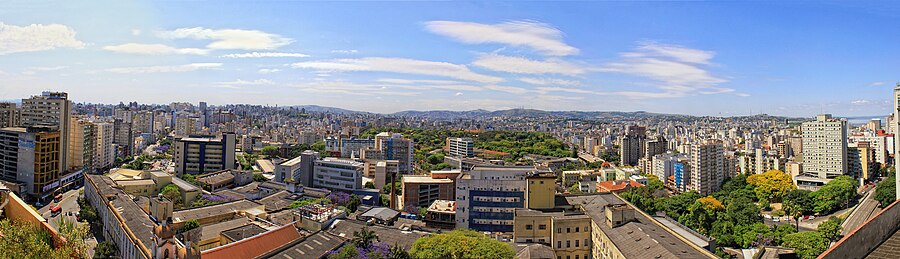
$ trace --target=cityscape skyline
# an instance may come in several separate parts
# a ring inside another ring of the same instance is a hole
[[[416,110],[499,110],[517,108],[563,111],[641,111],[697,115],[734,116],[765,113],[779,116],[810,117],[821,112],[851,117],[890,113],[891,69],[899,63],[890,53],[897,38],[895,7],[883,2],[849,6],[839,3],[766,3],[759,6],[741,3],[280,3],[223,3],[210,6],[208,2],[138,3],[97,2],[88,4],[12,2],[0,12],[0,77],[8,83],[0,91],[2,97],[28,96],[45,90],[70,92],[74,102],[112,103],[136,101],[141,103],[206,102],[216,105],[235,103],[288,106],[306,104],[382,113]],[[186,10],[212,9],[202,16]]]

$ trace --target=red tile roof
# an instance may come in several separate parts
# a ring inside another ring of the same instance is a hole
[[[597,190],[600,192],[614,192],[616,193],[626,191],[632,188],[640,187],[644,185],[635,181],[629,180],[623,180],[619,181],[609,181],[601,182],[597,183]]]
[[[205,259],[212,258],[212,259],[219,258],[227,259],[234,258],[255,258],[275,250],[302,237],[293,224],[288,224],[277,229],[266,232],[259,235],[248,238],[207,250],[201,252],[201,257]]]

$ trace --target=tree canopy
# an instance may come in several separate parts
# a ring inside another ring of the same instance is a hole
[[[835,178],[820,188],[819,190],[815,191],[813,196],[814,202],[813,211],[819,213],[827,213],[847,206],[852,199],[857,195],[856,190],[858,186],[858,182],[846,175],[842,175]]]
[[[755,187],[755,192],[758,200],[775,201],[781,201],[782,197],[788,194],[791,190],[796,189],[793,183],[792,177],[790,175],[779,170],[771,170],[761,174],[755,174],[747,177],[746,182]]]
[[[800,258],[815,258],[827,249],[828,241],[823,234],[817,231],[810,231],[806,232],[800,232],[786,235],[783,239],[782,246],[794,248]]]
[[[894,176],[891,176],[878,183],[874,199],[879,202],[879,206],[883,208],[886,207],[892,203],[897,199],[896,194],[896,184]]]
[[[412,258],[513,258],[515,254],[511,246],[507,244],[487,237],[477,232],[470,230],[455,230],[450,232],[428,236],[415,241],[409,253]]]

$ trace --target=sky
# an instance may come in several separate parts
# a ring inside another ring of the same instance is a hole
[[[548,110],[637,111],[722,116],[760,114],[807,116],[825,112],[841,116],[879,116],[891,113],[890,95],[900,76],[900,3],[892,2],[579,2],[317,2],[295,1],[4,1],[0,10],[0,100],[20,99],[47,90],[68,92],[74,102],[113,103],[136,101],[142,103],[207,102],[213,105],[236,103],[271,105],[318,105],[382,113],[410,110],[455,110],[527,108]]]

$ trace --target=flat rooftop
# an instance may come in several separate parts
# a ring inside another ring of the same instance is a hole
[[[145,179],[141,180],[120,180],[115,183],[119,186],[138,186],[155,185],[155,181],[148,179]]]
[[[173,177],[172,180],[173,184],[174,184],[182,190],[187,192],[200,191],[200,188],[189,183],[177,177]]]
[[[453,183],[453,180],[448,178],[432,178],[431,176],[411,175],[407,175],[402,177],[401,182],[406,183],[429,184],[448,184]]]
[[[221,232],[221,235],[233,241],[239,241],[251,237],[258,235],[267,231],[267,230],[257,225],[253,224],[249,224],[241,226]]]
[[[325,231],[321,231],[307,237],[302,241],[292,245],[284,247],[278,252],[267,257],[270,258],[301,259],[311,258],[323,258],[329,252],[338,248],[344,244],[351,237],[343,238]]]
[[[123,219],[125,224],[133,233],[138,239],[144,247],[150,249],[152,245],[153,229],[156,225],[142,209],[126,194],[118,194],[115,199],[111,201],[112,206],[116,209]]]
[[[212,224],[201,226],[201,231],[200,238],[201,242],[204,240],[210,240],[208,239],[218,238],[222,232],[228,230],[243,226],[248,224],[252,224],[250,219],[245,217],[239,218],[214,224]]]
[[[173,222],[176,223],[193,219],[200,219],[215,216],[231,213],[235,213],[241,211],[246,211],[261,206],[260,204],[244,199],[215,205],[197,208],[177,211],[173,212]]]
[[[710,254],[704,250],[699,250],[690,244],[683,241],[657,224],[650,218],[635,210],[635,220],[616,227],[610,228],[606,223],[605,207],[612,205],[626,205],[624,201],[611,194],[599,194],[597,195],[571,196],[565,198],[573,205],[580,205],[585,212],[618,248],[626,258],[709,258]]]

